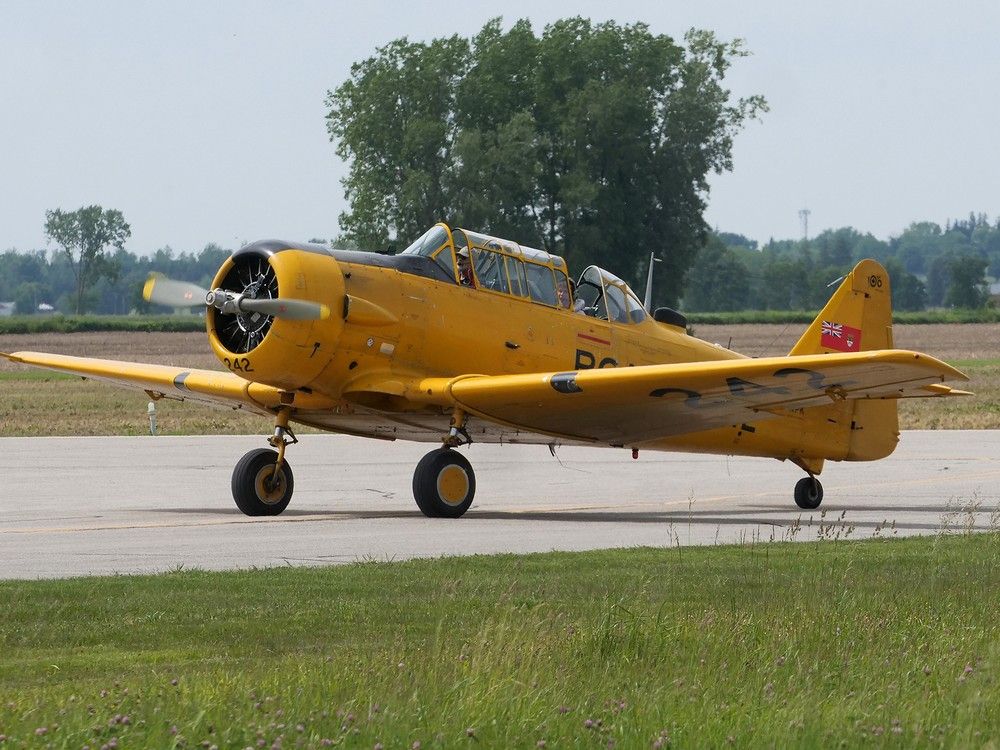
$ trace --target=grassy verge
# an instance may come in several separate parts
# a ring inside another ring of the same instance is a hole
[[[1000,620],[1000,536],[992,534],[918,539],[761,545],[726,548],[616,551],[454,559],[316,569],[276,569],[229,573],[177,572],[161,576],[0,583],[0,728],[8,747],[316,747],[331,744],[355,747],[610,747],[902,745],[990,746],[1000,739]]]

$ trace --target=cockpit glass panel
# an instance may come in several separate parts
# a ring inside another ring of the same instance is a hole
[[[539,265],[534,263],[525,263],[525,268],[529,295],[533,301],[554,306],[558,305],[555,283],[552,270],[546,266]]]
[[[523,261],[506,255],[505,262],[510,283],[511,294],[518,296],[525,296],[527,293],[527,287]]]
[[[612,284],[605,284],[605,293],[608,315],[608,319],[617,323],[629,323],[630,319],[627,311],[626,296],[622,289],[616,285]]]
[[[402,254],[413,254],[417,255],[430,256],[439,248],[448,241],[448,231],[441,225],[435,225],[423,235],[404,250]]]
[[[504,266],[504,256],[499,253],[473,247],[473,260],[480,287],[498,292],[509,293],[509,289],[506,272]]]
[[[436,252],[432,257],[435,262],[451,277],[455,277],[455,259],[454,254],[450,245],[445,245]]]
[[[500,250],[502,241],[490,236],[475,232],[464,230],[470,243],[487,249],[496,250]]]
[[[634,294],[630,293],[626,295],[626,301],[630,318],[633,323],[639,323],[646,319],[647,313]]]
[[[607,319],[607,313],[603,298],[603,287],[600,269],[595,266],[590,266],[582,273],[577,285],[576,296],[584,302],[583,312],[588,315]]]

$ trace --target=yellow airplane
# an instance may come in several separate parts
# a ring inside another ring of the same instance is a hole
[[[429,517],[460,517],[471,506],[476,486],[473,468],[456,447],[476,442],[606,446],[629,449],[759,456],[791,461],[806,472],[793,491],[799,508],[816,509],[824,496],[818,478],[825,461],[869,461],[889,456],[898,441],[897,399],[965,395],[942,382],[968,379],[961,372],[926,354],[893,349],[889,276],[873,259],[859,262],[785,357],[750,358],[688,335],[684,316],[665,307],[650,314],[623,280],[593,265],[572,285],[563,258],[505,240],[438,223],[397,256],[329,249],[319,245],[260,240],[236,251],[220,268],[210,290],[154,275],[143,288],[146,300],[175,307],[205,305],[209,344],[227,372],[24,352],[4,354],[9,360],[139,389],[154,398],[200,401],[258,413],[275,421],[270,447],[250,451],[236,464],[231,481],[235,503],[246,515],[278,515],[292,499],[293,475],[284,453],[295,440],[292,422],[350,435],[442,443],[417,463],[412,490],[419,509]]]

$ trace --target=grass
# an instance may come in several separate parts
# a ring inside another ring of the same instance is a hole
[[[0,731],[9,747],[379,747],[712,747],[880,745],[994,746],[1000,738],[1000,619],[1000,538],[995,533],[912,539],[589,552],[362,564],[322,569],[273,569],[226,573],[179,571],[159,576],[0,583]]]

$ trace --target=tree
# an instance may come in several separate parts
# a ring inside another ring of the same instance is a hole
[[[113,209],[104,210],[99,206],[93,205],[70,212],[65,212],[60,209],[46,212],[45,234],[47,238],[59,244],[73,271],[75,282],[76,313],[80,314],[84,307],[84,296],[88,287],[104,275],[114,280],[117,274],[116,266],[105,253],[110,246],[123,250],[124,242],[131,236],[131,231],[121,212]]]
[[[438,219],[470,226],[564,255],[575,268],[598,262],[633,280],[641,276],[651,249],[659,255],[657,295],[672,303],[680,293],[682,277],[708,234],[702,215],[708,190],[707,173],[732,169],[732,139],[746,121],[767,109],[762,96],[733,99],[722,82],[733,60],[747,55],[740,40],[723,42],[707,31],[689,31],[682,47],[665,35],[653,35],[645,24],[623,25],[572,18],[554,22],[537,37],[526,19],[504,32],[499,18],[488,22],[472,40],[455,36],[424,43],[395,40],[352,68],[351,77],[328,95],[328,132],[351,169],[343,184],[351,208],[340,216],[345,239],[372,250],[407,241]]]
[[[975,309],[984,307],[989,297],[989,286],[984,276],[988,261],[977,256],[963,255],[952,258],[949,264],[949,282],[944,300],[946,306],[953,307]]]
[[[706,244],[698,253],[688,273],[684,296],[684,309],[691,311],[735,311],[747,309],[749,289],[747,270],[734,251],[728,247],[719,236],[711,235]]]
[[[924,283],[916,276],[905,270],[901,261],[893,257],[885,263],[886,268],[890,278],[892,294],[892,305],[894,310],[905,311],[918,311],[926,308],[928,297]]]

